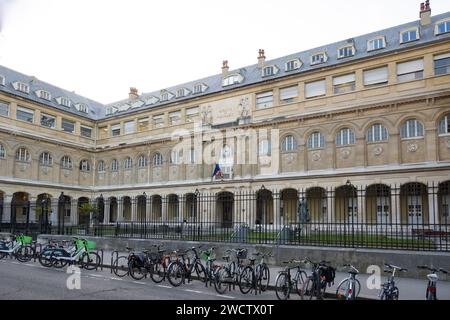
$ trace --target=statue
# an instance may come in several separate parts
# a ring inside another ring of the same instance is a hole
[[[242,118],[244,118],[248,116],[249,114],[249,97],[241,99],[241,100],[239,104],[239,109],[241,117]]]

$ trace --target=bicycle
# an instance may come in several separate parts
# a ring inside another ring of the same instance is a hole
[[[48,239],[48,243],[45,247],[41,249],[40,253],[38,255],[38,260],[41,265],[45,267],[50,267],[54,264],[53,263],[50,259],[50,257],[53,251],[59,248],[62,249],[62,248],[66,248],[66,250],[70,250],[71,252],[75,251],[75,246],[70,247],[66,246],[68,241],[64,240],[61,241],[61,243],[56,240],[52,239]]]
[[[206,278],[205,285],[207,287],[209,283],[211,287],[213,285],[212,284],[215,279],[215,275],[218,270],[220,267],[220,265],[213,263],[217,260],[214,256],[214,251],[217,247],[211,247],[210,249],[203,251],[200,252],[200,255],[201,259],[205,260],[205,266]]]
[[[269,268],[265,262],[265,258],[273,255],[270,253],[254,253],[253,255],[257,257],[261,255],[261,261],[255,265],[256,258],[249,259],[250,265],[246,266],[241,273],[239,279],[239,286],[240,290],[244,295],[255,289],[255,295],[266,291],[268,287],[270,279],[270,272]]]
[[[33,258],[34,254],[34,250],[31,245],[32,241],[32,237],[21,234],[19,235],[13,235],[11,241],[0,241],[0,260],[8,256],[14,257],[20,262],[28,262]]]
[[[50,260],[55,268],[61,268],[69,264],[73,264],[78,263],[80,267],[88,270],[93,270],[98,268],[101,263],[101,259],[98,253],[92,251],[96,246],[95,242],[83,239],[74,238],[74,242],[75,250],[71,249],[64,248],[60,248],[53,250],[50,256]]]
[[[406,272],[408,270],[407,269],[393,265],[388,264],[384,264],[385,268],[388,268],[388,270],[384,270],[384,272],[392,274],[388,276],[387,282],[383,283],[382,287],[380,291],[379,296],[380,300],[398,300],[399,296],[399,290],[395,283],[395,274],[397,270],[402,272]]]
[[[328,265],[331,263],[327,261],[314,262],[306,258],[303,263],[310,263],[312,266],[312,270],[311,275],[308,276],[303,286],[301,293],[301,299],[305,301],[308,296],[311,301],[312,299],[323,300],[325,293],[327,284],[330,284],[334,278],[334,274],[329,275],[328,273],[333,273],[334,268]]]
[[[231,291],[232,285],[234,290],[236,285],[239,285],[239,277],[244,268],[243,261],[247,256],[247,249],[237,248],[239,249],[230,249],[226,250],[227,255],[222,257],[227,263],[219,267],[216,271],[214,279],[214,286],[216,291],[220,294],[224,294],[227,290],[227,289]],[[235,260],[231,261],[231,254],[234,254]]]
[[[303,261],[298,261],[294,259],[282,263],[287,265],[286,268],[278,273],[275,283],[275,291],[276,295],[279,300],[286,300],[290,298],[290,294],[295,290],[301,297],[301,292],[304,283],[307,277],[307,275],[305,271],[301,269],[300,265]],[[295,275],[292,278],[291,274],[291,270],[293,270],[296,269]],[[289,265],[294,263],[298,265],[293,267],[289,267]]]
[[[356,300],[360,292],[361,286],[359,280],[355,276],[360,273],[354,266],[346,263],[343,267],[347,267],[351,270],[348,270],[349,276],[341,281],[338,286],[336,290],[336,298],[343,300]]]
[[[426,292],[426,300],[437,300],[437,282],[439,279],[437,272],[442,272],[440,273],[448,274],[448,271],[442,268],[437,269],[426,266],[417,266],[417,268],[421,269],[425,269],[431,271],[431,273],[427,275],[428,281]]]
[[[197,252],[197,247],[193,247],[179,254],[179,258],[169,264],[167,271],[167,277],[172,286],[177,287],[184,283],[186,278],[188,279],[188,283],[192,281],[192,275],[195,271],[199,280],[202,281],[206,281],[206,272],[205,268],[202,264]],[[194,253],[192,264],[189,258],[185,258],[188,252],[192,252]]]
[[[117,250],[116,253],[116,257],[112,263],[112,270],[115,275],[119,277],[125,277],[125,276],[130,274],[129,263],[129,258],[133,253],[133,249],[128,247],[126,247],[128,254],[127,256],[123,255],[119,256]]]

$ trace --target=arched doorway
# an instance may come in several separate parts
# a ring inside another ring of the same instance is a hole
[[[108,214],[109,214],[109,221],[113,223],[117,222],[118,212],[118,202],[116,197],[111,197],[110,199],[109,197],[110,210]]]
[[[197,212],[198,208],[197,199],[197,195],[193,193],[190,193],[185,195],[185,206],[183,216],[184,220],[189,221],[195,221],[197,218]]]
[[[147,198],[145,195],[141,195],[137,197],[137,221],[141,222],[145,222],[146,218],[146,206]]]
[[[309,216],[311,222],[323,222],[327,221],[327,195],[326,190],[320,187],[314,187],[306,190],[306,200]],[[333,221],[328,221],[331,222]]]
[[[265,189],[257,191],[257,195],[256,216],[255,224],[266,225],[275,223],[274,222],[273,199],[273,195],[271,191]]]
[[[400,195],[401,201],[401,211],[402,223],[410,225],[421,225],[424,223],[428,223],[428,193],[426,185],[419,183],[407,183],[401,187]]]
[[[284,224],[294,223],[298,223],[298,194],[297,190],[293,189],[285,189],[281,191],[280,200],[280,216],[284,218]]]
[[[439,213],[439,222],[442,224],[449,224],[450,222],[450,181],[447,181],[440,184],[439,185],[438,193]]]
[[[90,223],[90,214],[89,209],[90,211],[89,204],[89,198],[84,197],[80,197],[78,200],[78,224],[81,225],[89,225]]]
[[[105,202],[103,197],[102,196],[98,198],[97,199],[97,221],[95,222],[99,223],[103,223],[104,221]]]
[[[233,217],[234,201],[234,197],[233,193],[229,192],[222,192],[217,195],[216,203],[217,209],[217,217],[221,224],[222,228],[229,228],[233,226]]]
[[[29,197],[28,193],[22,192],[15,192],[13,196],[11,204],[11,224],[22,223],[29,223],[30,217],[30,206]]]
[[[366,192],[366,219],[367,223],[386,224],[391,224],[392,218],[391,190],[389,186],[381,184],[375,184],[367,187]]]
[[[162,197],[159,195],[153,195],[151,199],[152,202],[151,209],[152,207],[151,218],[153,221],[160,221],[162,218]]]
[[[48,194],[41,194],[37,196],[35,215],[35,221],[40,225],[41,231],[42,232],[47,234],[48,230],[50,222],[50,217],[52,200],[50,195]]]
[[[172,194],[167,197],[168,204],[168,217],[169,221],[174,221],[178,219],[179,215],[179,200],[177,195],[173,194]]]
[[[336,222],[358,222],[358,205],[357,190],[354,186],[350,185],[346,185],[337,188],[335,192],[335,202]]]
[[[124,221],[128,221],[128,222],[132,220],[132,205],[131,198],[128,196],[126,196],[122,198],[123,204],[123,213]]]

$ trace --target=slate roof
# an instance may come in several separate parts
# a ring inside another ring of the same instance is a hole
[[[265,66],[275,65],[280,69],[274,76],[262,77],[262,72],[257,64],[229,71],[229,74],[240,73],[245,79],[240,83],[222,88],[222,73],[212,76],[152,92],[142,94],[136,99],[128,99],[105,105],[42,81],[30,76],[25,75],[0,65],[0,75],[5,77],[5,86],[0,85],[0,91],[6,92],[47,105],[59,110],[69,111],[75,114],[95,120],[99,120],[140,110],[148,109],[169,104],[175,101],[184,101],[189,99],[214,93],[228,91],[241,87],[283,77],[307,72],[344,63],[389,53],[440,41],[450,40],[450,33],[435,36],[435,23],[441,20],[450,18],[450,12],[431,17],[431,24],[422,28],[419,20],[345,40],[271,60],[266,60]],[[419,27],[420,40],[400,45],[400,32],[411,27]],[[386,40],[386,48],[379,50],[367,51],[367,41],[379,36],[384,36]],[[354,56],[342,59],[338,59],[337,53],[339,48],[353,43],[356,51]],[[310,65],[310,57],[319,52],[326,52],[328,59],[326,63],[315,65]],[[289,72],[285,71],[285,63],[294,59],[301,59],[302,65],[300,69]],[[30,85],[30,93],[26,94],[15,90],[11,84],[15,81],[21,81]],[[146,103],[151,97],[161,98],[161,90],[166,90],[174,95],[167,101],[158,101],[152,104]],[[34,92],[42,88],[52,94],[52,101],[47,101],[38,97]],[[55,99],[60,96],[68,97],[72,102],[72,106],[69,108],[59,105]],[[89,106],[89,115],[79,111],[75,108],[75,103],[83,103]],[[185,88],[191,91],[186,97],[176,98],[177,89]],[[203,93],[193,94],[195,84],[203,84],[207,86]],[[106,116],[107,107],[121,107],[121,111]],[[129,103],[134,105],[125,106]]]

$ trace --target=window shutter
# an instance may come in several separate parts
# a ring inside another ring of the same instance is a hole
[[[410,61],[409,62],[401,63],[397,64],[397,71],[398,75],[406,74],[415,72],[422,71],[424,68],[423,58],[418,60]]]
[[[324,95],[326,94],[326,84],[325,80],[320,80],[322,81],[319,81],[308,83],[305,85],[305,94],[307,98],[312,97],[314,97]]]
[[[434,60],[438,60],[443,59],[450,58],[450,53],[446,53],[448,54],[443,54],[435,56],[434,59]]]
[[[333,85],[339,85],[352,82],[355,82],[355,74],[353,73],[354,74],[343,75],[345,76],[334,77],[333,80]]]
[[[291,87],[280,89],[280,99],[283,100],[294,98],[298,96],[298,86],[293,86]]]
[[[364,71],[364,85],[369,85],[388,82],[388,69],[387,67],[383,67],[381,68]]]

